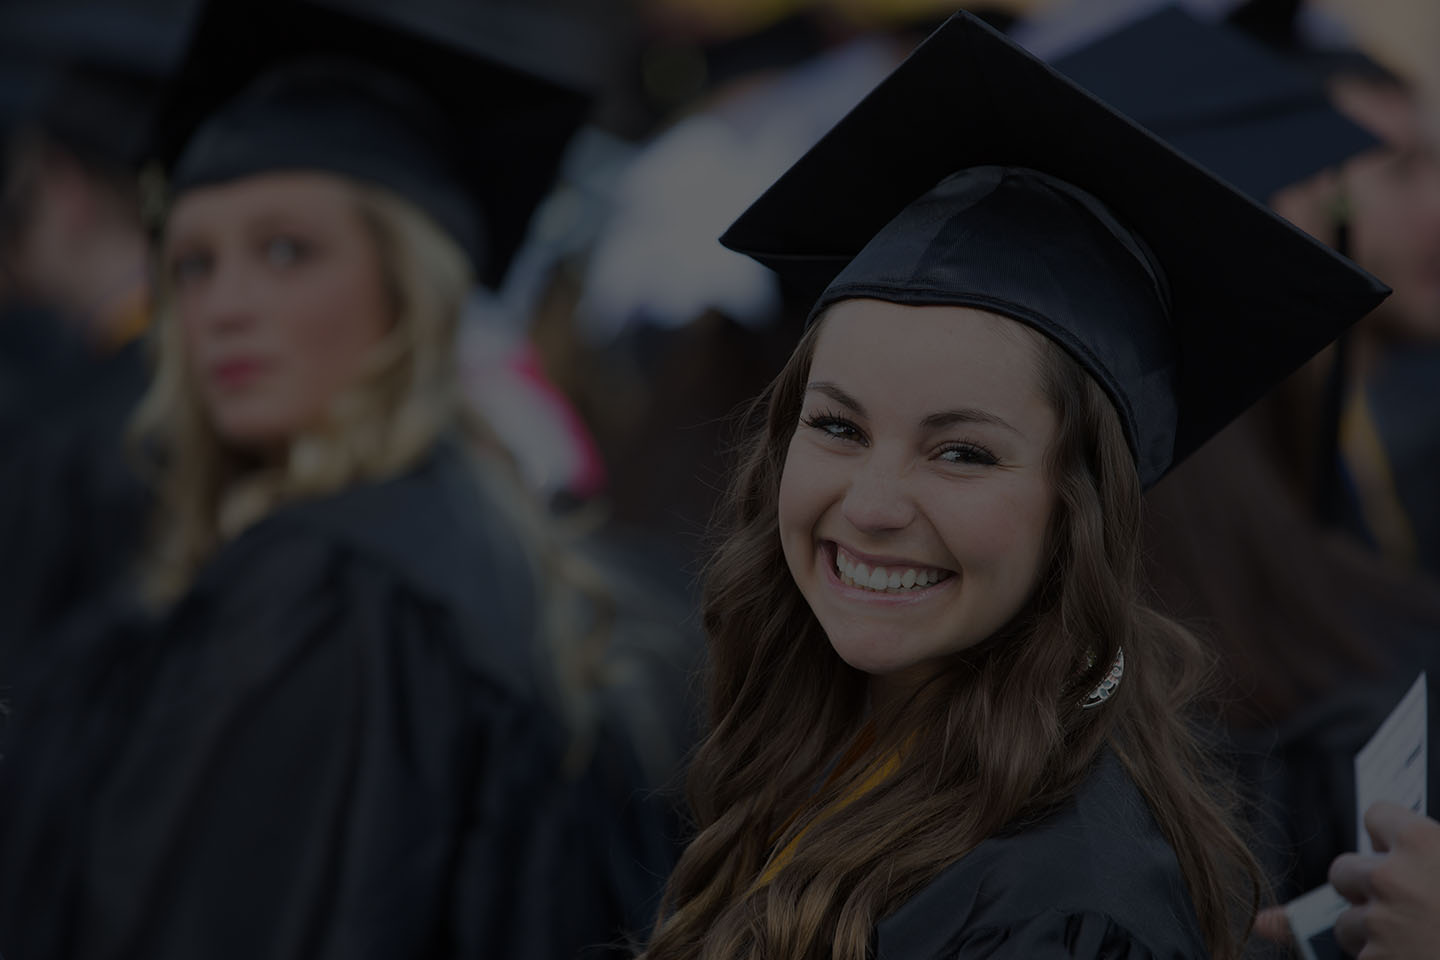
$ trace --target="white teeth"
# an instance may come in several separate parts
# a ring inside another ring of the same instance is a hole
[[[877,591],[896,591],[927,586],[939,582],[943,576],[942,572],[933,568],[893,570],[878,566],[872,568],[868,564],[855,561],[837,549],[836,554],[836,568],[838,576],[844,584]]]

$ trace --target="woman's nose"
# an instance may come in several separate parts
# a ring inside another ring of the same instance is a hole
[[[231,333],[247,329],[256,323],[256,299],[255,278],[232,260],[222,260],[216,264],[208,281],[193,297],[182,298],[181,308],[191,315],[187,318],[192,326],[196,326],[211,335]]]
[[[915,514],[915,505],[907,489],[902,465],[877,451],[858,466],[847,488],[842,505],[843,516],[859,531],[876,534],[902,529],[910,524]]]

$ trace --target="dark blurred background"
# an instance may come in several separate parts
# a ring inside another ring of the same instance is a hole
[[[550,511],[584,529],[593,552],[633,571],[674,640],[681,675],[698,663],[695,579],[706,554],[705,528],[726,481],[740,412],[788,357],[807,311],[764,269],[715,242],[725,227],[955,7],[922,0],[571,0],[554,6],[556,43],[574,44],[595,82],[595,102],[501,287],[474,291],[454,358],[468,403],[486,418]],[[1179,6],[1287,64],[1375,142],[1256,197],[1395,287],[1395,295],[1347,341],[1295,377],[1153,493],[1150,555],[1157,603],[1209,637],[1229,686],[1216,706],[1223,736],[1250,788],[1260,842],[1282,897],[1321,883],[1330,857],[1354,845],[1349,758],[1423,666],[1440,681],[1440,156],[1440,5],[1427,0],[1190,1]],[[0,132],[5,138],[0,253],[0,671],[14,649],[33,646],[118,580],[144,536],[145,490],[122,451],[125,425],[147,381],[152,236],[164,208],[164,178],[151,157],[150,125],[182,56],[198,4],[185,0],[3,0],[0,4]],[[1165,5],[1144,0],[1017,0],[966,6],[1043,57],[1057,62]],[[1237,183],[1262,150],[1267,106],[1256,87],[1258,105],[1202,118],[1233,130],[1236,149],[1216,172]],[[1107,59],[1120,76],[1115,105],[1152,84],[1141,67]],[[1193,100],[1161,105],[1178,117],[1211,109],[1206,91],[1191,85]],[[664,750],[654,779],[672,778],[684,744]],[[1230,94],[1237,76],[1216,65]]]

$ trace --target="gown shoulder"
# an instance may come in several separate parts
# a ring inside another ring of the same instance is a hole
[[[492,541],[475,542],[442,503],[433,463],[409,478],[275,514],[224,548],[168,617],[148,629],[118,631],[86,648],[16,716],[15,747],[0,776],[0,949],[7,958],[187,958],[573,957],[581,946],[612,935],[609,919],[588,906],[603,870],[594,814],[587,814],[582,786],[561,773],[565,731],[535,697],[525,565]]]
[[[1076,794],[1042,818],[987,839],[877,926],[879,960],[969,960],[979,958],[1114,960],[1200,960],[1208,955],[1176,856],[1161,833],[1145,801],[1116,756],[1106,750]]]

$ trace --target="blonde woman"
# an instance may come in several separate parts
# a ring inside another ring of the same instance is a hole
[[[569,677],[542,654],[537,550],[499,453],[460,429],[450,353],[455,324],[475,273],[491,274],[506,256],[506,224],[494,206],[479,214],[470,156],[454,125],[486,123],[485,92],[500,73],[447,44],[300,4],[289,4],[270,39],[325,38],[325,57],[286,55],[250,78],[238,95],[204,111],[173,168],[173,196],[160,244],[158,373],[137,421],[138,440],[156,464],[161,502],[146,588],[157,622],[74,638],[22,697],[0,803],[0,950],[9,958],[295,958],[564,957],[614,936],[615,903],[595,851],[617,852],[604,796],[580,790],[564,768],[574,728],[559,706]],[[209,84],[236,36],[207,21],[180,87]],[[423,62],[478,112],[456,118],[403,70]],[[538,116],[561,92],[516,75],[504,95],[526,92]],[[346,42],[373,60],[333,55]],[[504,140],[499,123],[477,133]]]

